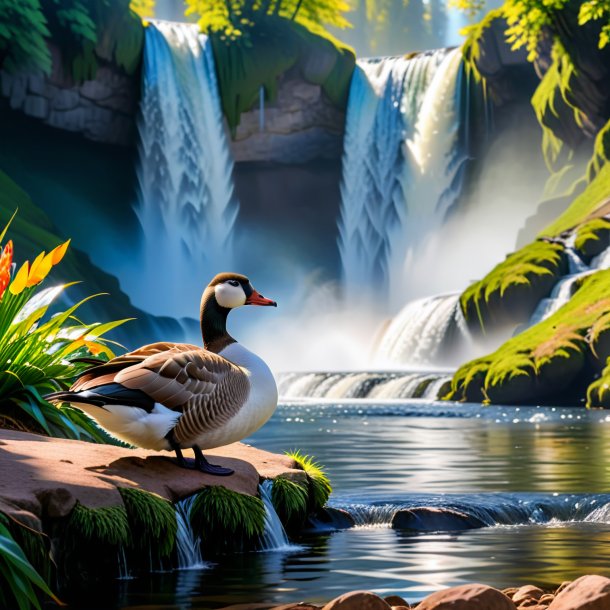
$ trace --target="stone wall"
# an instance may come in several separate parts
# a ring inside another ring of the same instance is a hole
[[[315,159],[340,159],[342,154],[345,114],[330,102],[319,85],[311,84],[294,72],[289,72],[280,79],[277,98],[274,102],[265,104],[263,130],[260,124],[260,109],[256,107],[242,116],[234,138],[231,142],[231,148],[236,162],[251,161],[266,161],[293,164],[305,163]]]
[[[139,93],[139,76],[128,76],[110,64],[103,64],[98,69],[95,79],[75,85],[62,66],[62,62],[57,52],[53,52],[53,69],[50,75],[20,73],[13,75],[0,71],[0,93],[12,109],[20,111],[53,127],[73,132],[79,132],[89,139],[111,144],[130,145],[135,141],[135,122]]]

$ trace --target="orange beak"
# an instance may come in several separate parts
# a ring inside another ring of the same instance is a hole
[[[246,300],[245,304],[249,305],[266,306],[272,306],[277,307],[277,303],[270,299],[265,298],[259,293],[255,290],[253,290],[250,296]]]

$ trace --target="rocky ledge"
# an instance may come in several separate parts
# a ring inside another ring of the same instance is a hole
[[[297,482],[305,481],[306,475],[291,458],[263,451],[239,442],[206,454],[212,462],[234,469],[235,473],[228,477],[216,477],[196,471],[179,468],[173,461],[173,453],[151,451],[53,438],[9,430],[0,430],[0,512],[37,531],[43,531],[42,525],[45,520],[67,517],[77,504],[93,509],[122,505],[120,489],[135,489],[149,492],[173,503],[192,495],[206,487],[221,485],[231,491],[252,496],[257,496],[259,482],[263,479],[273,479],[281,475]]]
[[[432,594],[419,603],[412,606],[402,598],[395,595],[383,598],[369,592],[357,591],[345,594],[322,606],[304,603],[283,605],[273,607],[266,604],[244,604],[227,607],[222,610],[408,610],[412,608],[419,610],[606,610],[610,607],[610,578],[594,575],[588,575],[571,582],[564,582],[555,591],[547,592],[538,587],[531,585],[507,589],[501,591],[482,584],[468,584],[442,590]]]

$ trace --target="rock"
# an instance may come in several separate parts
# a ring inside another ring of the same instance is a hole
[[[544,595],[540,597],[538,601],[540,605],[541,604],[545,604],[547,605],[549,604],[555,599],[555,595],[551,594],[544,594]]]
[[[568,585],[559,592],[548,607],[549,610],[608,610],[610,607],[610,579],[599,575],[587,575],[579,578]]]
[[[417,606],[417,610],[515,610],[516,606],[509,598],[500,591],[491,587],[480,584],[467,584],[439,591],[427,597]]]
[[[45,119],[49,113],[49,101],[44,97],[29,95],[25,97],[25,102],[23,109],[26,114],[34,118]]]
[[[530,585],[525,585],[517,590],[511,597],[515,605],[519,606],[526,602],[533,601],[537,603],[540,598],[544,595],[544,591],[536,586]]]
[[[502,590],[502,594],[503,593],[512,599],[512,597],[519,589],[519,587],[510,587],[512,588],[507,588]]]
[[[74,109],[79,105],[80,98],[76,90],[70,89],[59,89],[52,99],[52,107],[54,110],[65,111]]]
[[[117,487],[134,487],[155,493],[171,501],[175,501],[193,494],[206,486],[220,484],[234,491],[256,496],[260,477],[274,478],[280,474],[287,474],[291,477],[305,479],[304,471],[296,469],[292,459],[270,453],[239,443],[213,450],[209,457],[215,463],[233,468],[236,472],[232,476],[220,478],[193,471],[178,468],[170,458],[170,453],[134,449],[47,437],[0,429],[0,511],[35,529],[41,530],[40,521],[46,517],[58,518],[68,515],[77,501],[88,507],[118,506],[122,503]]]
[[[384,598],[384,601],[388,604],[393,608],[410,608],[410,604],[405,600],[401,597],[396,595],[392,595]]]
[[[10,97],[10,107],[13,109],[20,109],[23,107],[26,97],[26,91],[27,87],[26,78],[22,76],[15,76],[12,80],[11,92]]]
[[[333,508],[328,506],[323,508],[313,516],[309,518],[303,532],[312,533],[329,532],[347,529],[355,526],[355,520],[348,512],[342,509]]]
[[[304,603],[291,603],[279,606],[274,607],[269,610],[320,610],[320,606]]]
[[[420,531],[452,531],[474,529],[484,527],[485,523],[477,517],[467,514],[457,510],[447,508],[425,507],[418,507],[410,509],[403,509],[399,510],[394,514],[391,524],[393,528]]]
[[[47,83],[43,75],[39,74],[28,75],[28,83],[27,87],[29,92],[37,96],[47,97],[48,93],[47,88]]]
[[[336,598],[324,606],[322,610],[390,610],[390,605],[380,597],[372,593],[364,591],[354,591]]]

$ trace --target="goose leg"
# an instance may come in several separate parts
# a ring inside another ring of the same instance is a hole
[[[192,446],[195,456],[195,468],[207,474],[219,476],[228,476],[234,473],[233,469],[226,468],[216,465],[210,464],[204,456],[201,450],[198,446]]]
[[[175,461],[179,467],[189,469],[196,469],[196,461],[191,458],[185,458],[182,453],[181,447],[175,440],[173,436],[173,429],[165,436],[171,447],[171,448],[176,454],[176,459]]]

